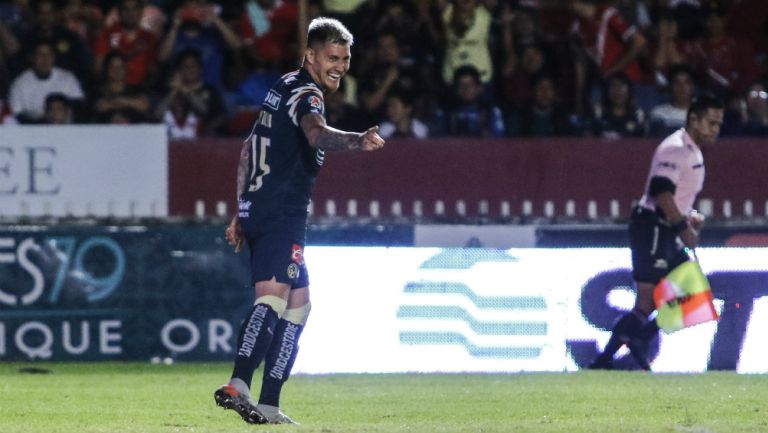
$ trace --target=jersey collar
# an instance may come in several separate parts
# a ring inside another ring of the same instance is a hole
[[[299,76],[303,81],[307,81],[313,83],[317,88],[321,90],[322,94],[322,88],[319,83],[316,82],[312,77],[309,72],[306,68],[302,66],[299,70]]]
[[[683,143],[688,146],[692,146],[696,148],[698,148],[697,144],[692,138],[684,127],[680,129],[682,129],[682,135]]]

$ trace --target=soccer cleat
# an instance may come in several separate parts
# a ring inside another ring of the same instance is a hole
[[[300,424],[289,417],[277,407],[269,405],[263,404],[259,404],[256,406],[256,410],[260,416],[262,416],[266,421],[266,423],[273,424]]]
[[[266,424],[268,421],[256,408],[250,401],[248,395],[240,392],[236,388],[230,384],[225,384],[215,391],[214,396],[217,405],[225,409],[233,410],[238,413],[245,422],[252,424]]]
[[[628,347],[632,356],[639,365],[642,370],[649,371],[651,370],[650,364],[649,364],[647,359],[649,351],[649,341],[643,338],[631,338],[627,344],[627,348]]]
[[[613,360],[609,358],[604,356],[598,356],[587,368],[591,370],[614,370]]]

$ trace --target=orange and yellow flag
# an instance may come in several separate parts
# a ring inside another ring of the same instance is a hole
[[[702,271],[698,262],[691,260],[680,265],[674,269],[664,278],[657,285],[654,292],[654,300],[658,313],[656,318],[659,328],[668,333],[711,320],[717,320],[719,316],[714,307],[712,292],[708,280]]]

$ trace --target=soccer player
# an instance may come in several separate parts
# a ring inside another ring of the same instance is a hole
[[[299,339],[310,311],[307,268],[303,256],[308,205],[316,177],[323,163],[325,151],[344,150],[376,150],[385,145],[376,125],[361,133],[341,131],[327,126],[324,115],[324,94],[337,90],[350,65],[350,49],[354,37],[338,20],[318,17],[310,23],[302,68],[285,75],[271,88],[264,100],[259,118],[241,151],[237,174],[238,212],[226,230],[226,237],[237,253],[245,243],[249,246],[251,262],[251,282],[255,290],[255,302],[242,324],[238,338],[233,372],[229,383],[216,390],[214,395],[217,405],[236,411],[247,423],[295,423],[280,410],[279,401],[282,386],[289,376],[296,357]],[[258,404],[253,404],[249,397],[253,373],[263,359],[265,364]]]
[[[710,97],[702,97],[692,103],[687,114],[686,125],[663,140],[654,152],[644,194],[638,205],[633,209],[629,225],[629,233],[633,272],[637,293],[634,308],[619,319],[612,330],[612,334],[602,353],[589,366],[594,369],[612,369],[614,353],[625,344],[642,369],[651,370],[647,359],[648,345],[658,332],[655,319],[649,321],[649,315],[655,310],[653,295],[655,287],[661,279],[677,266],[690,259],[687,249],[697,246],[704,217],[693,209],[693,204],[704,183],[704,162],[701,149],[713,144],[716,140],[723,122],[723,105],[720,100]]]

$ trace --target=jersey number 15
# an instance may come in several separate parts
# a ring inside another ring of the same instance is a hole
[[[254,135],[251,138],[252,171],[251,179],[249,183],[249,191],[253,192],[259,190],[263,183],[263,177],[270,173],[270,167],[266,161],[266,157],[267,149],[270,145],[270,139],[266,137]],[[258,150],[257,147],[257,139],[258,141]]]

